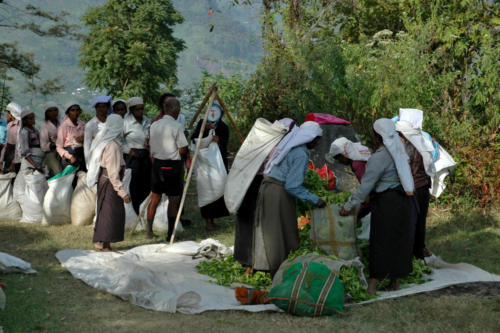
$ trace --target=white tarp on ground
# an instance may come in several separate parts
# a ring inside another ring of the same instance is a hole
[[[0,274],[13,273],[18,273],[33,274],[38,272],[31,268],[31,264],[19,258],[3,252],[0,252]]]
[[[195,267],[200,259],[194,260],[190,257],[197,252],[200,244],[191,241],[176,243],[171,247],[165,244],[145,245],[121,253],[111,252],[99,252],[88,250],[64,250],[57,252],[56,257],[61,263],[74,277],[82,280],[90,286],[109,292],[142,307],[159,311],[176,312],[195,314],[210,310],[244,310],[253,312],[264,311],[282,311],[273,305],[257,305],[247,306],[241,305],[235,298],[234,290],[208,282],[212,278],[198,274]],[[440,289],[450,285],[462,283],[500,281],[500,276],[492,274],[468,264],[449,264],[434,256],[428,264],[435,269],[429,277],[433,281],[392,292],[381,292],[379,297],[366,303]]]

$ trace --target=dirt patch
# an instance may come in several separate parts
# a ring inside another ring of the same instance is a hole
[[[472,295],[478,297],[487,297],[496,296],[500,295],[500,282],[476,282],[472,283],[467,283],[454,285],[441,289],[425,293],[428,296],[438,298],[442,296]]]

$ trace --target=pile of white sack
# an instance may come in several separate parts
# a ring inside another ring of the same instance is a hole
[[[96,187],[90,189],[86,183],[86,173],[81,171],[77,173],[60,174],[46,181],[45,175],[36,171],[28,171],[16,177],[16,173],[0,174],[0,221],[18,221],[28,223],[40,223],[44,225],[56,225],[71,224],[77,226],[93,225],[95,219],[97,198]],[[167,209],[168,205],[168,199],[165,195],[157,209],[153,227],[157,231],[167,231],[168,227]],[[138,217],[133,208],[131,203],[124,204],[126,213],[126,229],[130,229],[136,224]],[[123,180],[125,188],[129,190],[131,175],[131,170],[127,169]],[[143,229],[146,221],[146,208],[138,223],[137,230]],[[72,183],[77,176],[76,186],[73,190]],[[146,199],[141,206],[141,210],[147,204]],[[177,231],[182,231],[182,225],[179,224]]]

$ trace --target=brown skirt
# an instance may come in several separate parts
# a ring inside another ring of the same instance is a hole
[[[97,216],[94,231],[93,242],[119,242],[124,240],[125,216],[125,211],[123,199],[117,194],[108,178],[106,169],[101,168],[101,172],[97,186]]]

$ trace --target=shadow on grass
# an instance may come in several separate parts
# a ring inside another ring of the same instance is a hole
[[[478,212],[473,211],[471,212],[465,212],[450,216],[434,218],[432,222],[428,224],[427,231],[427,246],[437,255],[441,256],[444,260],[455,263],[458,262],[465,262],[473,264],[485,270],[493,273],[500,274],[500,250],[500,236],[498,216],[492,215],[484,215]]]

